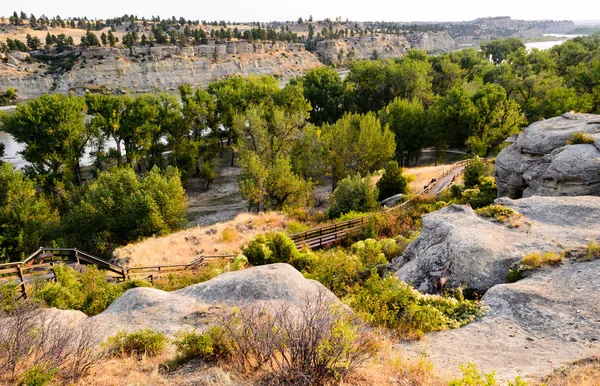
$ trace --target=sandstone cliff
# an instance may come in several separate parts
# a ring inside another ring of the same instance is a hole
[[[320,61],[326,64],[341,64],[346,63],[352,60],[369,59],[373,59],[375,56],[384,59],[401,57],[411,48],[424,50],[431,53],[444,52],[450,51],[457,48],[456,42],[446,31],[441,32],[407,32],[406,34],[398,36],[390,35],[379,35],[367,36],[360,38],[354,38],[335,40],[324,40],[317,43],[317,47],[315,54]]]
[[[10,87],[16,88],[20,97],[25,98],[35,97],[47,92],[63,92],[76,91],[81,92],[88,88],[103,87],[112,90],[129,90],[138,92],[173,89],[184,83],[195,85],[206,85],[210,82],[234,74],[268,74],[284,79],[296,76],[307,70],[322,65],[315,56],[304,50],[304,45],[280,42],[266,44],[258,43],[237,42],[225,44],[216,44],[193,47],[135,47],[131,53],[129,49],[107,48],[91,48],[80,53],[71,70],[58,75],[45,74],[46,65],[38,63],[31,63],[17,59],[12,63],[0,64],[0,90]]]

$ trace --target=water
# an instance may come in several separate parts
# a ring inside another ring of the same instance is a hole
[[[0,143],[5,144],[5,156],[2,160],[12,163],[16,168],[21,169],[27,164],[20,155],[19,152],[23,150],[25,146],[17,142],[7,133],[0,131]],[[82,161],[82,166],[90,165],[93,161],[89,155],[90,149],[86,149],[86,153]],[[0,111],[11,113],[16,108],[13,106],[0,107]],[[350,70],[341,69],[337,70],[343,80],[346,77]],[[116,148],[116,143],[111,139],[106,145],[110,148]],[[179,92],[175,90],[164,91],[171,95],[179,96]],[[281,88],[285,87],[290,80],[283,80],[279,82]]]
[[[555,46],[563,43],[567,40],[580,36],[584,36],[585,35],[565,34],[545,34],[542,36],[548,37],[552,37],[557,38],[557,40],[538,42],[525,43],[526,48],[528,51],[534,48],[538,49],[543,50],[549,49]]]

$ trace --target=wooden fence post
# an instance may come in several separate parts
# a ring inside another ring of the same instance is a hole
[[[22,292],[24,299],[27,299],[27,295],[25,279],[23,274],[21,265],[18,265],[17,267],[20,280],[21,280]]]

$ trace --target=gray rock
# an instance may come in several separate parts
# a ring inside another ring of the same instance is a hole
[[[562,116],[537,122],[526,128],[516,141],[500,152],[496,160],[495,171],[499,197],[507,196],[513,198],[528,197],[534,195],[561,196],[600,195],[600,115],[586,114],[566,114]],[[596,140],[593,144],[567,145],[571,137],[576,132],[586,133]]]
[[[486,372],[495,371],[500,382],[520,376],[530,379],[537,379],[558,367],[597,352],[600,339],[600,321],[598,317],[600,300],[600,261],[574,263],[570,262],[559,267],[546,269],[516,283],[498,285],[490,289],[482,299],[490,311],[481,319],[462,328],[435,333],[419,343],[405,344],[402,348],[412,356],[426,355],[436,369],[457,374],[459,364],[469,362],[477,364],[479,370]]]
[[[302,274],[287,264],[271,264],[223,274],[206,282],[190,286],[174,292],[167,292],[152,288],[135,288],[128,291],[116,300],[102,313],[89,320],[97,326],[98,334],[105,338],[115,334],[119,330],[134,331],[145,327],[169,334],[188,328],[201,327],[212,321],[224,308],[257,302],[268,307],[278,305],[284,302],[294,306],[304,299],[315,297],[321,292],[332,301],[337,301],[336,297],[318,282],[305,279]]]
[[[523,215],[519,227],[510,228],[504,224],[478,216],[472,209],[466,206],[452,205],[441,210],[424,216],[422,232],[406,249],[401,256],[393,260],[391,267],[401,280],[412,283],[418,290],[425,292],[439,292],[442,288],[442,283],[445,288],[465,285],[468,289],[483,292],[497,284],[504,283],[510,266],[529,253],[539,251],[561,251],[565,248],[572,248],[584,246],[591,240],[600,239],[600,197],[589,196],[579,197],[547,197],[536,196],[515,201],[507,198],[500,199],[496,202],[512,208]]]

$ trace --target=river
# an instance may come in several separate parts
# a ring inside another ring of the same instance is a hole
[[[16,168],[21,169],[26,165],[26,161],[23,160],[19,152],[23,150],[25,145],[17,142],[7,133],[0,131],[0,143],[5,144],[5,156],[2,160],[12,163]],[[87,165],[91,164],[92,160],[89,156],[89,148],[82,160],[82,165]],[[10,113],[15,110],[15,106],[0,106],[0,111],[4,111]],[[337,71],[342,79],[346,77],[350,70],[342,69],[338,69]],[[289,79],[279,81],[280,88],[284,88],[288,84]],[[108,147],[116,148],[116,144],[113,139],[108,142]],[[166,93],[173,95],[179,96],[179,92],[176,90],[170,90]]]
[[[583,35],[563,34],[545,34],[542,36],[557,38],[557,40],[546,41],[536,42],[525,43],[525,46],[528,51],[534,48],[542,50],[549,49],[557,45],[564,43],[565,41]]]

